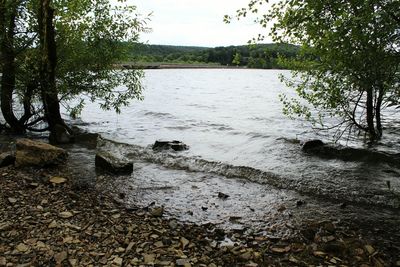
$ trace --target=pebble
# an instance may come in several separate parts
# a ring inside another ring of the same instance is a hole
[[[18,201],[17,199],[13,198],[9,197],[11,198],[8,198],[9,203],[14,204]]]
[[[111,262],[114,264],[118,266],[122,266],[123,260],[123,259],[119,257],[115,257],[113,261]]]

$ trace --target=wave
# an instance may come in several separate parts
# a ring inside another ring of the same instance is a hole
[[[400,196],[395,193],[389,193],[384,190],[375,189],[359,191],[344,187],[338,187],[334,185],[322,185],[316,182],[317,178],[311,179],[302,179],[302,174],[298,175],[297,179],[291,178],[275,173],[247,166],[239,166],[217,161],[212,161],[175,152],[157,152],[152,150],[150,146],[146,147],[115,142],[110,140],[102,139],[98,141],[98,148],[103,149],[115,154],[119,157],[132,160],[139,160],[161,165],[167,168],[187,171],[192,172],[200,172],[219,175],[228,178],[235,178],[244,179],[256,183],[268,185],[281,189],[293,190],[300,193],[341,202],[360,203],[358,204],[385,206],[392,208],[400,208]]]
[[[171,119],[176,118],[171,114],[169,113],[159,112],[148,111],[144,113],[145,116],[149,116],[159,118],[166,118]]]

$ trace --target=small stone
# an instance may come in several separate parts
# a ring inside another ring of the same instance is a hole
[[[56,176],[52,176],[54,177],[51,177],[49,181],[54,184],[61,184],[66,182],[68,180],[65,178]]]
[[[127,247],[126,250],[126,252],[129,252],[133,247],[135,243],[134,242],[130,242]]]
[[[396,266],[400,266],[400,260],[396,262]]]
[[[13,198],[9,197],[11,198],[8,198],[9,203],[14,204],[18,201],[17,199]]]
[[[145,254],[143,255],[144,259],[144,263],[147,264],[154,264],[156,257],[156,255],[154,254]]]
[[[240,255],[240,258],[244,260],[249,260],[253,258],[253,254],[252,251],[248,251],[244,252],[244,253]]]
[[[121,216],[121,214],[117,213],[118,214],[113,214],[112,217],[114,219],[119,219]]]
[[[125,248],[119,247],[115,249],[115,252],[120,253],[125,252]]]
[[[171,220],[168,224],[171,229],[176,229],[178,227],[178,223],[174,220]]]
[[[327,254],[325,252],[319,251],[315,251],[313,252],[314,256],[321,257],[323,257]]]
[[[229,195],[225,194],[221,192],[218,192],[218,198],[222,199],[226,199],[229,198]]]
[[[375,249],[370,245],[366,245],[364,246],[367,252],[371,255],[375,252]]]
[[[163,215],[164,209],[163,207],[158,207],[151,210],[151,215],[155,217],[161,217]]]
[[[118,266],[122,266],[123,260],[123,259],[119,257],[115,257],[113,261],[111,262],[114,264]]]
[[[67,211],[63,212],[61,212],[59,213],[59,217],[63,218],[65,219],[70,218],[74,216],[71,212]]]
[[[17,245],[16,250],[22,253],[27,252],[29,249],[30,248],[23,243],[21,243]]]
[[[1,267],[6,266],[7,262],[6,263],[6,258],[4,257],[0,257],[0,265]]]
[[[72,267],[78,266],[77,265],[77,259],[70,258],[69,260],[68,258],[68,261],[71,266]]]
[[[59,265],[65,260],[67,259],[68,255],[66,251],[63,251],[54,255],[54,259],[56,260],[56,264]]]
[[[155,246],[158,248],[160,248],[164,246],[163,242],[161,241],[157,241],[159,242],[154,243],[154,247]]]
[[[179,266],[189,267],[192,265],[190,264],[188,259],[179,259],[177,260],[176,261],[176,265]]]
[[[286,247],[275,247],[271,248],[271,251],[275,253],[285,253],[290,251],[290,246]]]
[[[48,226],[48,228],[53,229],[53,228],[57,228],[59,225],[54,219]]]
[[[157,261],[156,264],[156,266],[172,266],[172,262],[168,261]]]
[[[185,237],[181,237],[180,240],[182,247],[183,251],[188,244],[189,244],[189,239],[188,241]]]
[[[282,205],[280,206],[279,206],[277,210],[279,211],[277,212],[282,212],[286,210],[286,206]]]

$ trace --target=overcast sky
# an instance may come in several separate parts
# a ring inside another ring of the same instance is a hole
[[[149,25],[152,29],[152,32],[148,34],[142,34],[141,41],[153,44],[185,45],[196,46],[205,46],[209,47],[246,44],[248,40],[256,36],[261,31],[259,26],[255,25],[251,20],[235,22],[228,24],[223,23],[223,16],[226,14],[230,15],[235,14],[236,10],[247,5],[250,0],[128,0],[128,2],[136,5],[140,13],[144,15],[153,12]]]

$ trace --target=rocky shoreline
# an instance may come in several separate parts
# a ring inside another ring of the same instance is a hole
[[[80,186],[79,176],[70,173],[68,169],[62,166],[47,168],[30,167],[24,168],[11,166],[0,168],[0,266],[210,266],[383,266],[400,266],[399,243],[381,246],[370,241],[357,230],[336,222],[325,221],[308,223],[294,226],[298,236],[287,239],[266,236],[261,233],[251,233],[233,230],[229,231],[220,229],[211,224],[199,225],[181,223],[174,219],[166,219],[161,208],[128,208],[102,188]]]

